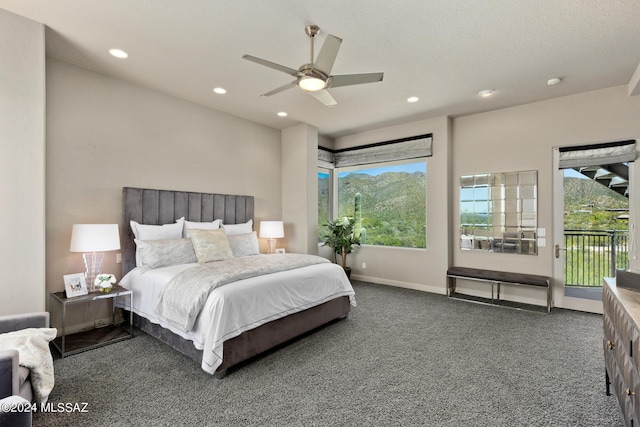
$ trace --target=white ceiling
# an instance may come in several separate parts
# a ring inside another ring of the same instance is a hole
[[[368,129],[442,115],[459,116],[628,83],[640,61],[640,2],[636,0],[346,0],[303,1],[291,0],[0,0],[0,7],[47,25],[47,54],[52,57],[276,128],[284,128],[302,122],[317,126],[321,135],[335,137]],[[384,71],[384,82],[330,89],[339,105],[329,108],[297,88],[267,98],[259,95],[293,80],[289,75],[241,59],[245,53],[295,68],[309,61],[309,41],[303,30],[308,23],[320,25],[316,54],[328,32],[344,39],[332,73],[343,74]],[[129,58],[122,61],[107,54],[113,46],[129,52]],[[482,89],[496,89],[494,96],[483,99],[477,94]],[[227,94],[218,96],[211,91],[216,85],[226,88]],[[561,85],[547,86],[548,78],[562,77]],[[411,95],[421,99],[413,105],[405,101]],[[290,114],[285,119],[275,116],[280,110]]]

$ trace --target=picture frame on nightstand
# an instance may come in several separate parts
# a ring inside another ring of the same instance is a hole
[[[65,296],[68,298],[85,295],[89,294],[85,278],[84,273],[76,273],[74,274],[68,274],[63,276],[65,287]]]

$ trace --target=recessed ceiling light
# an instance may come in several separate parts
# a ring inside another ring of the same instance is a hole
[[[120,49],[114,49],[116,48],[112,49],[109,49],[109,53],[113,56],[122,59],[124,59],[128,57],[128,54],[124,51]]]
[[[556,78],[552,78],[547,81],[547,85],[551,86],[559,84],[561,82],[561,78],[555,77]]]
[[[411,103],[415,103],[415,102],[419,101],[419,98],[415,96],[410,96],[412,97],[407,98],[407,102]]]
[[[219,87],[217,87],[212,90],[217,94],[226,94],[227,91],[223,88]]]
[[[495,90],[489,89],[485,90],[483,90],[478,93],[481,97],[488,97],[494,94],[495,92]]]
[[[279,112],[276,114],[280,117],[286,117],[289,115],[286,112],[282,111],[280,112]]]

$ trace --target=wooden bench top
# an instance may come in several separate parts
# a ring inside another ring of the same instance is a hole
[[[447,276],[463,277],[507,283],[513,283],[544,287],[550,287],[550,278],[546,276],[509,272],[508,272],[463,267],[450,267],[447,271]]]

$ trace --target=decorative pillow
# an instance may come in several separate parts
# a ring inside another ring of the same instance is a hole
[[[228,241],[235,258],[256,255],[260,255],[258,240],[256,232],[255,231],[250,233],[244,234],[228,235]]]
[[[251,233],[253,230],[253,220],[250,220],[245,223],[239,224],[222,224],[222,227],[227,235],[244,234]]]
[[[233,254],[226,234],[223,229],[213,230],[190,229],[190,233],[198,263],[206,263],[214,261],[218,261],[226,259],[233,258]]]
[[[140,224],[135,221],[130,221],[130,225],[134,234],[134,237],[139,240],[148,240],[171,239],[178,239],[182,238],[184,223],[183,225],[184,219],[179,219],[176,223],[160,225],[150,225]]]
[[[134,239],[137,246],[138,266],[144,266],[152,269],[166,266],[193,263],[197,262],[195,253],[191,239],[184,238],[180,239],[170,239],[148,240],[147,241]]]
[[[184,232],[183,237],[190,237],[189,229],[202,229],[206,230],[219,229],[223,220],[218,219],[211,222],[196,222],[184,220]],[[178,221],[180,220],[175,220]]]

